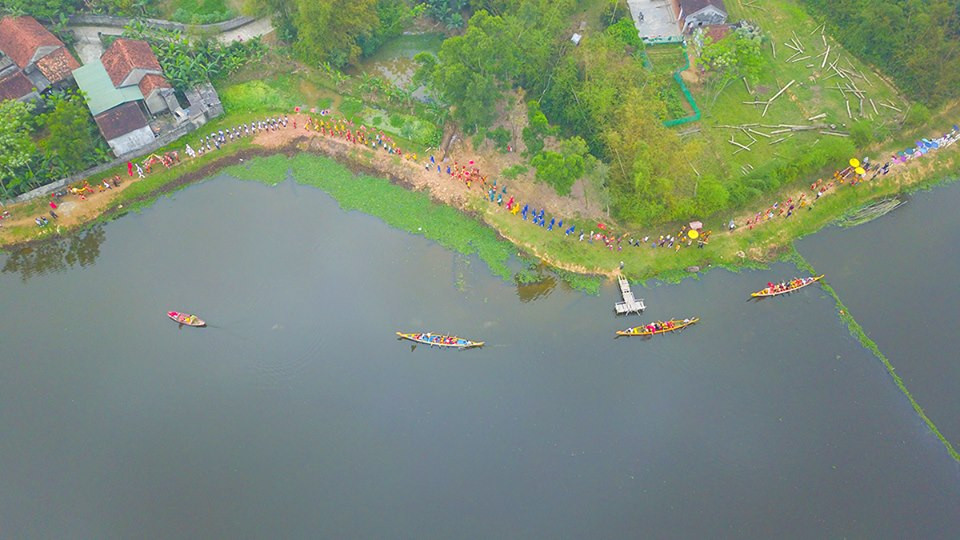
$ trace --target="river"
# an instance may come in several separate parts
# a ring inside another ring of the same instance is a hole
[[[960,288],[955,281],[960,274],[960,250],[951,235],[960,229],[960,182],[951,184],[911,196],[906,205],[883,217],[863,226],[847,229],[833,227],[799,242],[797,248],[815,268],[830,272],[829,280],[838,291],[843,302],[897,369],[907,386],[934,422],[955,447],[960,447],[960,336],[958,320]]]
[[[190,187],[49,253],[42,263],[2,257],[0,341],[0,519],[4,536],[15,538],[323,537],[594,538],[681,537],[951,537],[960,527],[960,469],[920,420],[875,357],[855,340],[837,317],[832,299],[815,286],[788,297],[748,303],[748,294],[770,279],[791,277],[797,270],[779,263],[768,271],[710,272],[699,281],[635,288],[649,306],[644,318],[616,318],[611,311],[619,292],[608,284],[596,298],[558,286],[533,299],[490,274],[478,258],[461,256],[360,213],[343,211],[322,191],[288,182],[272,187],[219,177]],[[481,350],[458,352],[421,348],[394,339],[394,330],[451,331],[489,343]],[[643,320],[694,315],[703,322],[677,335],[613,340],[613,331]],[[163,315],[170,308],[196,312],[212,324],[206,329],[179,328]],[[817,268],[838,279],[847,254],[810,256]],[[913,364],[911,378],[955,377],[939,361]],[[870,308],[856,303],[837,279],[837,289],[858,317]],[[842,234],[869,235],[874,223]],[[895,347],[876,339],[898,364]],[[914,394],[925,405],[926,390]]]

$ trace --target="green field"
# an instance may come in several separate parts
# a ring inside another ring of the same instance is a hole
[[[705,150],[703,161],[697,165],[700,172],[712,172],[732,183],[776,161],[783,162],[800,155],[831,136],[820,134],[819,130],[776,133],[780,124],[808,126],[822,123],[832,126],[831,131],[847,133],[855,121],[866,121],[874,130],[895,132],[904,115],[879,103],[885,102],[906,112],[908,105],[895,89],[880,78],[872,69],[849,54],[828,35],[822,36],[817,22],[802,8],[791,0],[768,0],[752,8],[733,1],[727,4],[730,21],[746,20],[760,27],[768,37],[762,48],[765,64],[757,85],[752,85],[749,93],[744,83],[733,84],[717,95],[701,84],[691,86],[703,114],[699,132],[688,135],[685,140],[702,140]],[[860,115],[860,101],[849,92],[851,118],[847,115],[846,98],[835,87],[850,83],[865,92],[867,97]],[[770,105],[764,117],[764,105],[748,105],[743,102],[768,100],[792,80],[792,85]],[[796,51],[785,44],[797,38],[805,51],[796,57],[811,56],[801,61],[786,62]],[[829,67],[835,60],[838,66],[866,77],[839,78]],[[760,124],[749,128],[768,136],[721,126],[738,126],[744,124]],[[822,68],[823,54],[829,45],[830,52],[826,67]],[[738,143],[751,146],[748,152],[729,142],[731,138]],[[827,116],[814,122],[808,119],[822,114]],[[689,126],[675,128],[684,133]],[[873,98],[877,111],[868,101]]]

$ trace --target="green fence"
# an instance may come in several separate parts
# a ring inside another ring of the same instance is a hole
[[[672,127],[701,120],[701,112],[688,88],[685,84],[680,74],[690,68],[690,60],[685,41],[680,38],[658,38],[656,39],[644,40],[647,46],[662,44],[680,44],[684,53],[685,61],[685,65],[674,71],[673,78],[678,84],[684,97],[692,109],[693,113],[685,117],[663,121],[663,125],[667,127]],[[644,52],[644,62],[645,66],[651,67],[649,58]]]

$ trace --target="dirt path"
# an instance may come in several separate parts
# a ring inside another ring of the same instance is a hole
[[[225,165],[249,157],[271,155],[280,152],[291,155],[301,150],[326,155],[373,175],[387,177],[411,189],[428,190],[432,198],[442,203],[467,211],[477,208],[474,202],[484,199],[484,195],[478,188],[468,189],[465,184],[444,173],[438,174],[435,166],[426,168],[430,156],[418,156],[415,162],[411,156],[401,157],[303,129],[307,115],[291,116],[288,128],[255,134],[250,147],[235,153],[212,153],[196,159],[202,160],[200,166],[184,172],[165,185],[164,189],[208,176]],[[49,209],[45,204],[49,199],[24,203],[10,207],[14,218],[2,221],[3,227],[22,226],[35,232],[34,240],[48,237],[55,230],[57,234],[93,220],[104,213],[120,209],[113,200],[137,180],[125,177],[120,187],[88,195],[84,201],[73,195],[66,196],[57,209],[60,219],[41,229],[32,221],[39,215],[47,215]],[[519,202],[536,201],[536,207],[545,207],[550,214],[562,216],[581,215],[584,208],[582,199],[557,196],[549,186],[520,180],[509,183],[508,192]],[[948,165],[957,158],[955,152],[941,158],[916,159],[899,166],[881,181],[884,185],[902,187],[917,183],[948,159]],[[539,247],[511,237],[511,231],[497,228],[497,232],[520,248],[559,268],[575,272],[614,275],[618,269],[589,268],[553,259]],[[491,152],[492,158],[481,153],[473,160],[482,171],[500,171],[512,156]],[[448,162],[469,163],[470,155],[462,145],[456,145]],[[772,245],[751,247],[746,255],[753,259],[762,260]],[[749,213],[735,218],[738,225],[733,234],[748,230],[743,224],[755,214]],[[797,188],[791,188],[780,192],[782,202]],[[758,227],[777,226],[772,218]],[[829,196],[838,191],[836,186],[822,196]],[[789,237],[773,241],[778,244]],[[729,233],[718,229],[717,234]],[[298,128],[293,128],[294,120]]]
[[[445,174],[446,166],[457,164],[466,165],[471,162],[490,178],[497,177],[491,171],[500,171],[508,165],[508,158],[518,162],[515,154],[504,157],[497,153],[487,154],[469,152],[462,140],[452,146],[446,163],[441,164],[441,173],[437,173],[436,164],[428,168],[429,156],[418,155],[415,162],[409,154],[400,159],[383,151],[366,150],[372,152],[373,167],[378,171],[399,179],[417,189],[427,189],[439,201],[465,210],[471,199],[486,196],[476,184],[469,190],[465,184]],[[258,133],[253,140],[255,144],[268,148],[286,147],[298,139],[308,139],[312,149],[334,157],[343,156],[352,152],[363,152],[366,148],[336,137],[323,136],[315,131],[303,129],[307,115],[296,115],[290,118],[291,126],[294,118],[298,127]],[[519,179],[514,181],[498,179],[498,187],[507,185],[508,192],[505,199],[512,195],[516,201],[534,201],[538,208],[546,208],[546,213],[563,216],[596,217],[596,212],[589,211],[582,199],[558,196],[550,186]]]
[[[246,41],[258,37],[264,36],[274,31],[271,22],[270,17],[263,17],[235,29],[221,33],[217,38],[221,42],[226,44],[237,40]]]
[[[94,193],[85,195],[86,201],[74,195],[67,195],[60,201],[56,203],[58,207],[55,211],[59,218],[54,221],[49,214],[50,206],[44,206],[43,212],[23,216],[18,209],[19,205],[11,207],[12,217],[3,221],[3,227],[25,226],[32,226],[37,229],[37,236],[51,227],[55,227],[57,231],[64,228],[69,229],[93,220],[104,212],[116,196],[133,184],[136,179],[128,177],[119,186],[100,192],[94,186]],[[42,229],[36,226],[34,219],[42,215],[50,219],[50,224]],[[49,201],[50,197],[43,199]]]
[[[953,155],[948,157],[940,158],[941,154],[949,151],[959,145],[952,145],[936,150],[931,155],[912,159],[905,163],[901,163],[891,166],[890,171],[887,175],[877,177],[872,180],[865,180],[857,185],[869,190],[874,184],[887,185],[894,185],[900,188],[909,186],[923,179],[927,173],[931,171],[939,160],[954,159]],[[795,206],[802,194],[806,196],[807,206],[818,201],[815,191],[805,188],[795,192],[792,188],[779,193],[778,208],[782,208],[787,200],[791,198]],[[771,208],[773,203],[763,206],[757,206],[758,210],[736,216],[734,220],[737,226],[732,232],[736,234],[750,229],[747,225],[747,221],[753,219],[758,211],[762,213]],[[821,194],[820,199],[831,196],[843,189],[850,189],[849,182],[835,185]],[[770,226],[779,219],[784,219],[785,213],[760,222],[755,228]],[[834,181],[833,177],[823,178],[825,184]],[[799,213],[800,208],[794,208],[794,214]]]

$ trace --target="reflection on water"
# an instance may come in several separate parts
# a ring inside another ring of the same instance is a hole
[[[530,268],[529,278],[553,281],[518,287],[495,276],[475,257],[458,257],[425,238],[405,234],[359,212],[344,212],[324,192],[288,182],[271,187],[222,179],[193,185],[143,212],[105,225],[112,243],[99,251],[102,233],[80,235],[49,257],[20,254],[10,267],[26,266],[35,278],[24,284],[14,275],[0,274],[4,312],[0,327],[0,516],[4,537],[314,538],[713,537],[757,537],[953,538],[960,527],[958,469],[878,363],[837,318],[833,299],[811,286],[778,301],[744,303],[759,283],[797,271],[778,262],[769,271],[707,272],[701,280],[643,289],[648,310],[643,317],[616,318],[611,309],[620,292],[608,281],[594,297],[571,291],[543,270]],[[483,349],[460,352],[397,342],[396,330],[439,330],[485,341]],[[614,331],[645,321],[687,314],[702,317],[692,331],[646,339],[614,339]],[[207,331],[180,331],[163,314],[173,308],[195,311],[213,324]],[[815,264],[828,275],[839,274],[848,251]],[[82,261],[90,266],[39,276],[35,258],[54,268]],[[943,378],[940,364],[928,376]]]
[[[19,273],[24,283],[33,277],[55,272],[62,272],[76,266],[85,267],[95,262],[99,256],[101,245],[105,239],[105,234],[102,226],[98,225],[67,237],[43,242],[14,252],[7,258],[2,268],[3,273]]]
[[[533,283],[522,284],[518,282],[516,289],[518,298],[523,302],[529,302],[548,295],[553,291],[557,284],[557,278],[551,275],[547,275],[542,277],[540,281]]]

